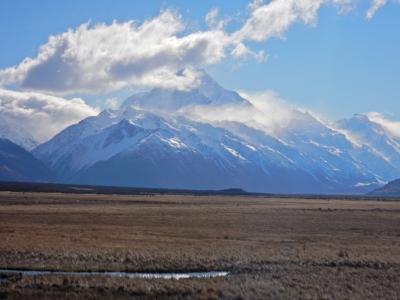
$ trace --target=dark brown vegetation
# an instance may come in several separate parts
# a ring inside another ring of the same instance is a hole
[[[13,299],[102,298],[117,299],[146,298],[169,299],[192,298],[209,299],[290,299],[297,298],[322,299],[345,298],[352,299],[379,298],[400,299],[400,202],[335,199],[280,199],[251,196],[127,195],[114,195],[0,192],[0,268],[64,270],[113,270],[150,272],[228,270],[232,274],[224,278],[172,280],[124,279],[101,276],[96,277],[62,276],[28,276],[0,274],[0,298]]]

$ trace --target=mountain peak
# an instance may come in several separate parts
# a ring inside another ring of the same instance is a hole
[[[222,87],[209,75],[203,70],[199,70],[200,80],[199,84],[189,90],[184,91],[180,90],[161,88],[155,88],[147,92],[138,93],[131,96],[125,100],[121,107],[122,110],[132,107],[145,110],[155,111],[174,112],[185,107],[195,105],[214,105],[241,104],[250,105],[250,103],[234,91],[227,90]]]
[[[358,113],[357,113],[353,115],[352,119],[353,119],[366,122],[370,122],[370,120],[368,116],[364,114]]]
[[[344,119],[338,122],[342,128],[343,127],[344,127],[359,134],[362,133],[366,136],[367,136],[372,132],[382,132],[383,128],[378,124],[370,120],[370,119],[367,115],[358,113],[352,116],[352,117],[348,119]]]

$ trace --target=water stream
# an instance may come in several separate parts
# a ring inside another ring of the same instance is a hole
[[[0,269],[0,273],[13,274],[21,274],[25,276],[48,275],[80,276],[106,276],[124,278],[132,278],[155,279],[173,279],[180,280],[178,279],[199,278],[205,278],[224,277],[229,275],[229,272],[219,271],[201,272],[161,273],[152,273],[130,272],[79,272],[55,271],[33,270],[6,269]]]

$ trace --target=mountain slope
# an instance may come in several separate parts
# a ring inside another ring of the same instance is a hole
[[[68,149],[62,145],[56,149],[59,140],[68,140],[74,133],[78,135],[92,127],[90,120],[86,120],[63,131],[51,141],[35,149],[34,155],[48,162],[51,167],[56,170],[61,180],[66,181],[93,184],[106,184],[177,188],[217,189],[235,186],[241,186],[251,190],[264,191],[267,186],[275,191],[287,189],[291,190],[293,185],[306,190],[312,187],[301,179],[287,183],[278,179],[289,171],[284,170],[288,162],[275,166],[280,175],[265,174],[262,163],[272,165],[261,152],[257,153],[254,148],[231,134],[227,130],[181,118],[167,120],[148,112],[130,109],[123,112],[119,118],[110,119],[109,127],[88,136],[73,139],[77,142],[69,144]],[[310,177],[305,173],[299,170],[300,178]],[[98,116],[102,119],[107,111]],[[271,153],[270,159],[275,155]]]
[[[311,144],[311,151],[304,146],[299,152],[299,145],[290,145],[241,123],[224,124],[220,127],[198,122],[182,117],[165,118],[152,113],[131,108],[120,112],[103,112],[97,117],[92,117],[68,128],[48,142],[36,148],[33,153],[55,171],[61,181],[90,184],[104,184],[151,187],[201,189],[221,189],[231,187],[239,187],[250,191],[265,192],[319,193],[350,192],[362,189],[355,186],[360,182],[374,182],[375,176],[365,167],[362,172],[354,166],[354,161],[346,155],[338,156],[332,149]]]
[[[51,172],[39,161],[23,148],[6,139],[0,139],[0,181],[48,181],[52,179]]]
[[[295,168],[284,158],[271,153],[269,157],[224,129],[214,127],[208,124],[202,124],[180,118],[168,126],[159,127],[139,142],[132,144],[130,148],[106,160],[99,161],[90,167],[79,172],[75,178],[79,182],[92,184],[98,182],[103,184],[110,181],[117,185],[133,185],[151,187],[202,189],[221,189],[229,187],[240,187],[252,191],[295,192],[301,190],[305,192],[310,191],[317,182],[312,179],[310,175],[303,171]],[[289,181],[285,180],[289,177],[293,179]]]

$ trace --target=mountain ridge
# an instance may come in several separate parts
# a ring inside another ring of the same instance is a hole
[[[239,121],[222,121],[209,122],[193,118],[183,113],[193,106],[206,105],[212,109],[227,105],[235,105],[240,109],[249,108],[256,109],[250,102],[234,92],[223,89],[211,77],[204,75],[205,81],[191,91],[177,91],[165,89],[158,89],[130,96],[118,110],[105,110],[97,116],[89,117],[63,130],[49,141],[35,148],[32,153],[49,167],[56,172],[59,180],[72,183],[172,188],[220,190],[234,186],[252,192],[297,193],[364,193],[400,174],[400,169],[390,161],[377,154],[374,148],[381,144],[372,145],[362,141],[359,145],[346,136],[342,131],[331,128],[309,114],[294,110],[294,123],[276,137],[261,129]],[[348,122],[337,123],[344,130],[354,131],[354,135],[363,136]],[[400,158],[393,154],[393,162]],[[373,132],[378,136],[381,131]]]

